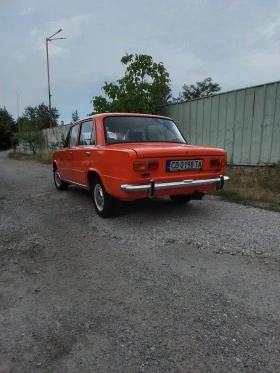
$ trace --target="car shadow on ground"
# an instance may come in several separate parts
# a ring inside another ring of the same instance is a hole
[[[178,217],[179,216],[194,215],[201,214],[204,209],[201,205],[206,201],[191,201],[184,205],[180,205],[176,204],[168,197],[157,197],[155,198],[150,198],[137,200],[130,202],[116,201],[115,206],[115,210],[114,214],[112,218],[121,216],[130,215],[141,215],[154,216],[155,218],[163,216],[168,215],[169,217],[173,215]],[[68,190],[73,196],[76,199],[80,199],[83,204],[89,204],[93,209],[93,203],[91,193],[81,188],[74,186],[70,186]]]

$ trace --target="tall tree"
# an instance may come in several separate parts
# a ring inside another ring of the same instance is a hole
[[[7,111],[5,107],[4,108],[0,108],[0,150],[5,150],[11,147],[12,143],[12,133],[17,130],[15,129],[17,128],[14,120],[11,114]]]
[[[196,85],[188,85],[184,84],[182,88],[184,90],[180,93],[179,98],[179,100],[182,101],[186,100],[189,101],[189,100],[201,98],[213,95],[221,91],[221,88],[219,84],[213,82],[211,77],[206,77],[203,81],[199,82],[196,82]]]
[[[75,110],[72,114],[72,121],[75,122],[79,120],[79,116],[77,110]]]
[[[49,109],[48,106],[43,103],[41,103],[35,107],[31,107],[31,106],[26,107],[23,116],[24,119],[33,120],[35,120],[41,129],[48,128],[50,127]],[[57,109],[53,106],[51,110],[52,122],[52,127],[57,126],[57,121],[59,117],[59,113]]]
[[[111,83],[106,82],[102,88],[106,96],[93,96],[92,102],[94,109],[94,113],[105,112],[132,112],[158,114],[164,113],[165,106],[171,97],[171,92],[169,75],[163,64],[154,62],[151,56],[143,54],[127,54],[121,58],[121,63],[127,67],[123,78]]]

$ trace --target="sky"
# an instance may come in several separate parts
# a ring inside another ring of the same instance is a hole
[[[155,62],[162,62],[170,75],[173,96],[177,98],[184,84],[193,84],[209,76],[222,87],[222,91],[226,91],[280,80],[280,0],[98,0],[83,0],[79,1],[63,0],[0,0],[0,107],[4,107],[16,118],[23,113],[25,107],[38,105],[42,102],[48,105],[48,88],[46,54],[46,38],[63,28],[57,36],[67,39],[49,42],[50,80],[52,103],[59,111],[61,120],[68,124],[71,120],[73,111],[77,110],[81,119],[92,111],[92,96],[102,94],[101,88],[105,81],[111,82],[123,77],[125,69],[119,61],[126,53],[150,54]]]

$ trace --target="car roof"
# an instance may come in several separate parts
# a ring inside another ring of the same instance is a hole
[[[82,121],[86,121],[90,119],[99,118],[101,118],[113,116],[134,116],[151,117],[168,119],[172,119],[166,116],[150,114],[135,113],[131,113],[113,112],[109,112],[107,113],[100,113],[92,115],[89,116],[82,119],[80,119],[74,123],[78,123]]]

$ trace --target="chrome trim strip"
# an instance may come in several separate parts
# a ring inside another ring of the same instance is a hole
[[[194,180],[192,179],[184,180],[176,182],[156,183],[155,182],[153,186],[154,190],[161,190],[175,188],[182,188],[196,186],[201,186],[206,185],[217,184],[217,190],[220,190],[223,184],[223,182],[227,182],[230,178],[227,176],[223,176],[221,175],[220,177],[209,179],[202,179]],[[141,185],[134,185],[124,184],[119,187],[124,191],[129,192],[135,192],[150,191],[151,187],[151,183],[147,184]]]
[[[87,188],[87,186],[82,184],[77,183],[69,180],[64,179],[63,181],[68,183],[71,184],[79,186],[85,188]]]

